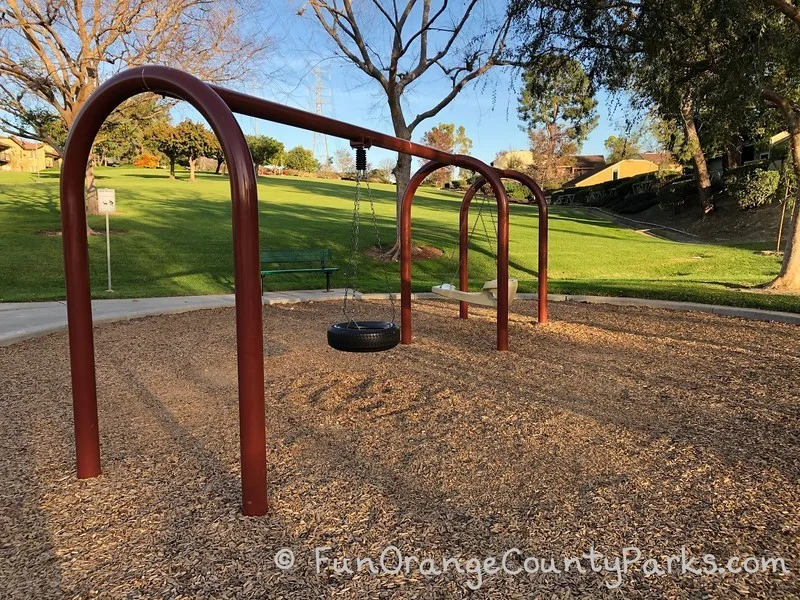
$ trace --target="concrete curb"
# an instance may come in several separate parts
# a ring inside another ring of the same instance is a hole
[[[92,301],[94,324],[126,320],[155,315],[174,314],[190,311],[236,306],[234,295],[217,295],[155,298],[98,300]],[[66,329],[66,302],[32,302],[28,303],[0,303],[0,347],[56,331]],[[771,322],[800,324],[800,314],[717,305],[638,298],[550,294],[547,299],[551,302],[572,302],[640,307],[691,312],[700,312],[723,316]],[[262,299],[264,305],[290,304],[303,302],[340,301],[344,295],[345,289],[335,289],[330,292],[307,290],[265,293]],[[353,298],[365,300],[384,300],[392,297],[399,302],[399,293],[369,293],[353,292]],[[428,292],[412,294],[412,299],[440,299],[438,295]],[[523,300],[536,300],[538,296],[532,293],[521,293],[516,296]]]
[[[560,301],[605,304],[620,306],[631,306],[691,312],[702,312],[716,315],[771,322],[780,322],[792,324],[800,324],[800,314],[747,308],[686,302],[621,297],[588,296],[578,295],[548,295],[548,301]],[[534,293],[529,295],[535,297]]]
[[[570,302],[640,307],[689,312],[700,312],[718,315],[770,322],[780,322],[792,324],[800,324],[800,314],[766,310],[687,302],[625,297],[615,297],[576,295],[548,294],[548,302]],[[400,294],[375,293],[369,294],[361,294],[357,292],[356,298],[368,300],[389,299],[391,295],[398,299]],[[436,299],[441,298],[434,293],[418,293],[411,296],[415,299]],[[532,293],[518,293],[517,298],[523,300],[538,300],[538,294]]]

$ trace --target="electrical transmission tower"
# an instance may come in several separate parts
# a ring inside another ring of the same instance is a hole
[[[325,115],[325,107],[331,105],[331,100],[328,86],[324,76],[327,72],[317,67],[313,71],[314,79],[314,83],[313,87],[309,87],[311,98],[312,109],[315,114],[320,115]],[[312,152],[323,166],[328,166],[330,157],[328,147],[327,136],[313,131]]]

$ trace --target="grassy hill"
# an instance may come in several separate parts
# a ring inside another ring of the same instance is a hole
[[[98,187],[116,188],[119,213],[111,217],[114,294],[105,293],[105,237],[92,235],[90,242],[93,294],[98,298],[227,293],[232,291],[231,210],[227,177],[201,173],[196,182],[167,179],[164,172],[129,168],[98,169]],[[768,295],[742,289],[766,282],[778,272],[779,258],[759,255],[760,244],[737,245],[681,243],[648,236],[578,209],[553,207],[550,224],[550,272],[552,292],[652,297],[759,307],[800,312],[800,297]],[[47,172],[38,183],[31,174],[0,173],[0,301],[63,299],[64,289],[57,173]],[[259,181],[261,248],[331,247],[336,257],[335,264],[344,268],[350,238],[354,182],[286,177],[260,177]],[[443,257],[416,262],[413,269],[415,290],[454,279],[459,197],[452,194],[424,188],[415,199],[413,226],[414,242],[442,248]],[[535,291],[537,212],[533,206],[511,206],[511,274],[521,280],[521,291]],[[494,255],[479,223],[473,241],[470,264],[475,286],[494,275]],[[394,186],[371,184],[382,241],[394,240]],[[321,288],[325,280],[319,275],[273,277],[268,280],[266,289]],[[380,264],[364,257],[358,287],[364,291],[386,291]],[[367,202],[362,204],[361,248],[376,244]],[[399,265],[387,265],[393,290],[399,289]],[[102,217],[90,217],[91,227],[103,231]],[[344,285],[343,268],[334,278],[334,285]]]

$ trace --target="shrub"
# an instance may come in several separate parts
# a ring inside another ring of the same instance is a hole
[[[633,192],[633,186],[636,181],[632,178],[627,178],[622,181],[618,181],[614,189],[616,190],[617,197],[623,198]]]
[[[684,205],[686,201],[683,197],[676,194],[672,191],[668,189],[663,189],[658,192],[657,197],[659,207],[665,211],[677,212],[678,208]]]
[[[321,171],[311,172],[290,168],[286,168],[276,174],[288,176],[301,177],[306,177],[322,179],[328,179],[337,180],[346,178],[336,172],[330,171]]]
[[[318,171],[320,172],[308,173],[308,176],[322,179],[337,180],[343,179],[340,174],[333,171]]]
[[[390,173],[387,169],[376,168],[369,171],[366,179],[370,182],[381,183],[391,183]]]
[[[509,199],[509,200],[513,200],[524,201],[528,193],[527,187],[518,182],[514,181],[506,181],[505,184],[505,190]]]
[[[742,175],[749,174],[755,171],[762,170],[766,170],[770,164],[770,160],[764,160],[760,161],[753,161],[743,165],[734,167],[726,170],[724,175],[726,180],[732,178],[737,178]]]
[[[688,204],[697,193],[694,177],[677,179],[662,187],[657,193],[658,204],[662,209],[677,212],[679,208]]]
[[[586,188],[578,188],[578,192],[577,190],[574,197],[573,203],[582,205],[586,205],[588,202],[588,197],[590,193],[590,190]]]
[[[455,179],[450,182],[451,189],[462,189],[464,186],[464,181],[459,179]]]
[[[617,203],[616,211],[622,214],[632,214],[644,211],[659,203],[659,199],[658,194],[654,191],[642,191],[644,192],[634,193],[629,195]]]
[[[727,178],[726,185],[728,192],[742,210],[750,209],[769,204],[774,201],[780,178],[780,172],[761,169]]]
[[[143,153],[134,161],[133,166],[145,168],[154,169],[158,167],[160,161],[158,156],[151,154]]]

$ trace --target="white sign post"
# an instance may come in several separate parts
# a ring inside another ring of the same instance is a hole
[[[116,212],[115,189],[97,189],[98,206],[100,214],[105,214],[106,226],[107,273],[108,281],[108,286],[107,291],[112,291],[111,274],[110,230],[109,225],[109,215]]]

